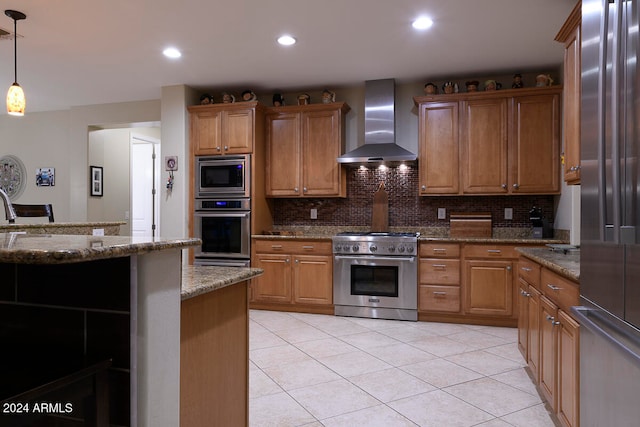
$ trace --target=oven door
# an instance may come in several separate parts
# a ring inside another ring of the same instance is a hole
[[[417,309],[417,264],[416,257],[353,256],[343,255],[334,255],[334,304],[350,306],[410,309]]]
[[[196,191],[198,198],[215,197],[222,196],[227,197],[231,196],[236,197],[250,197],[250,190],[249,155],[233,156],[197,157]]]
[[[202,245],[195,248],[194,252],[195,258],[227,258],[250,259],[250,212],[246,211],[234,212],[196,211],[194,218],[194,235],[202,240]]]

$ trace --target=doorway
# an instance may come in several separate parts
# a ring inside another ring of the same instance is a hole
[[[151,137],[132,133],[130,138],[131,180],[131,187],[130,191],[131,197],[131,211],[130,220],[132,236],[157,236],[159,229],[159,209],[160,170],[160,141]]]

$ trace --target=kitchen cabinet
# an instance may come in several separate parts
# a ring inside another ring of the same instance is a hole
[[[274,309],[286,311],[305,311],[309,312],[333,314],[333,262],[331,245],[330,241],[304,240],[270,240],[254,239],[252,246],[252,266],[264,269],[263,275],[252,280],[251,287],[251,308]]]
[[[459,154],[458,117],[458,102],[428,102],[419,105],[419,136],[420,146],[418,159],[419,163],[419,195],[440,194],[457,194],[459,190]]]
[[[526,329],[528,345],[527,362],[533,378],[543,396],[555,413],[560,423],[567,427],[575,427],[579,425],[579,323],[570,315],[570,307],[579,304],[579,289],[577,284],[522,256],[519,262],[519,280],[521,292],[527,292],[525,296],[528,313],[526,323],[519,317],[519,342],[521,341],[520,328]],[[536,274],[540,280],[535,279]]]
[[[568,185],[580,184],[580,145],[581,89],[581,1],[578,1],[571,13],[554,39],[564,45],[563,104],[563,125],[564,133],[563,137],[564,147],[564,179]]]
[[[256,102],[241,102],[230,104],[217,104],[189,106],[188,110],[190,114],[190,139],[194,155],[211,155],[244,154],[252,153],[254,148],[256,119],[262,119],[261,111],[263,107]],[[258,115],[256,110],[260,110]]]
[[[546,87],[418,97],[413,98],[419,109],[419,155],[421,167],[419,186],[421,195],[438,194],[559,194],[560,188],[560,87]]]
[[[419,247],[419,288],[418,311],[437,313],[441,312],[459,313],[461,308],[460,295],[460,245],[448,243],[443,244],[421,243]]]
[[[335,160],[344,152],[345,140],[344,116],[351,108],[345,103],[332,103],[295,106],[275,107],[268,109],[266,116],[266,137],[267,141],[265,178],[266,196],[273,197],[346,197],[346,169]]]
[[[539,264],[525,258],[521,257],[518,262],[518,283],[519,291],[518,296],[519,300],[518,309],[518,347],[524,359],[528,362],[530,356],[529,329],[530,305],[535,305],[531,309],[537,317],[537,305],[539,302],[539,295],[537,299],[535,293],[535,287],[539,288],[540,276],[540,268]],[[531,320],[532,326],[537,326],[537,319]],[[538,353],[537,343],[534,343],[534,350]],[[534,364],[537,373],[537,358]],[[536,300],[530,304],[531,299]],[[533,287],[534,295],[531,294]]]

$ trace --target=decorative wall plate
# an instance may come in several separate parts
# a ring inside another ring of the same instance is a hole
[[[17,157],[12,155],[6,155],[0,158],[0,186],[8,195],[11,200],[17,199],[25,189],[27,176],[25,167],[21,160]]]

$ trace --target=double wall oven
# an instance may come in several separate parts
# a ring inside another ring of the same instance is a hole
[[[334,297],[335,315],[346,316],[417,321],[417,278],[418,270],[417,247],[418,233],[354,233],[346,232],[333,237],[334,265]]]
[[[194,236],[200,238],[203,243],[193,251],[195,256],[194,264],[201,265],[236,266],[246,267],[250,266],[251,207],[250,190],[250,155],[235,155],[231,156],[202,156],[196,158],[196,171],[194,214]]]

